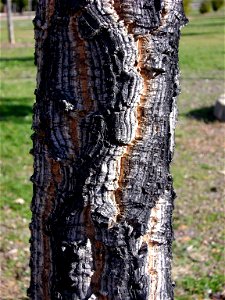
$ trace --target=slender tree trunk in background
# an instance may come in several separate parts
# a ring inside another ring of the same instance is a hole
[[[28,11],[32,11],[32,0],[28,0]]]
[[[15,44],[14,29],[12,17],[12,7],[11,0],[7,0],[7,21],[8,31],[8,35],[9,43],[11,44]]]
[[[173,299],[173,289],[171,279],[171,247],[173,236],[171,223],[174,195],[169,167],[173,151],[176,113],[176,97],[179,93],[178,48],[180,28],[186,21],[183,13],[182,0],[137,0],[66,0],[39,0],[35,19],[36,59],[38,73],[33,125],[34,157],[34,194],[32,202],[31,243],[31,284],[28,292],[31,299],[80,299],[120,300],[139,299]]]

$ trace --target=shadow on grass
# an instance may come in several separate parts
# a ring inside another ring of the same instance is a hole
[[[202,32],[198,31],[200,32],[186,32],[182,33],[182,36],[196,36],[200,35],[199,36],[203,35],[207,35],[207,36],[219,33],[217,31],[209,32]]]
[[[21,62],[34,61],[34,57],[32,56],[28,56],[24,57],[2,57],[0,58],[0,62],[10,62],[17,61]]]
[[[27,121],[23,118],[32,115],[32,107],[31,105],[19,104],[12,104],[10,105],[1,105],[0,117],[0,121],[9,121],[18,122],[22,122]]]
[[[211,74],[211,76],[196,76],[190,77],[192,76],[186,76],[182,74],[181,75],[181,81],[184,80],[211,80],[209,81],[214,80],[212,81],[224,80],[223,73],[222,75],[222,70],[219,70],[220,73],[221,71],[221,77],[217,75],[216,75],[217,77],[214,76],[213,78]]]
[[[201,121],[205,121],[203,122],[208,123],[215,122],[216,120],[216,119],[213,112],[214,108],[214,106],[209,106],[211,107],[204,107],[197,109],[192,110],[187,113],[184,114],[185,117],[192,118]]]
[[[218,22],[218,18],[214,17],[216,18],[210,18],[212,21],[213,19],[217,20],[217,22],[213,23],[206,22],[202,22],[197,24],[194,24],[190,22],[189,26],[191,26],[188,28],[203,26],[207,27],[222,26],[224,25],[224,22],[223,21],[219,22]]]

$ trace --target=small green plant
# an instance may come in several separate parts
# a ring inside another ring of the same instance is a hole
[[[223,287],[224,277],[223,275],[214,274],[214,275],[209,276],[209,275],[198,279],[188,276],[184,276],[182,280],[182,285],[185,291],[187,292],[191,292],[197,294],[201,294],[203,295],[209,289],[214,293],[221,291]]]
[[[215,12],[216,11],[220,9],[224,4],[224,0],[212,0],[211,2],[212,8]]]
[[[203,2],[202,0],[199,10],[201,14],[207,13],[211,11],[211,2],[208,0],[204,0]]]

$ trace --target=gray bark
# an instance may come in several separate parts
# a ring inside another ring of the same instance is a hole
[[[8,34],[8,39],[10,44],[15,44],[14,28],[13,24],[12,15],[12,7],[11,0],[7,0],[7,18]]]
[[[171,223],[174,195],[169,167],[172,158],[176,115],[176,98],[179,92],[178,47],[180,27],[186,23],[181,0],[144,1],[118,0],[92,0],[68,1],[40,0],[34,22],[35,26],[37,77],[36,102],[34,106],[33,134],[34,172],[32,179],[34,186],[34,194],[32,202],[31,243],[31,281],[29,293],[31,299],[98,299],[102,300],[161,299],[173,299],[173,289],[171,279],[171,246],[173,235]]]

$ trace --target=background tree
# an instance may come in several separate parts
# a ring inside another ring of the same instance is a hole
[[[183,5],[185,14],[188,15],[189,14],[191,10],[191,6],[192,0],[183,0]]]
[[[213,11],[217,11],[223,7],[224,5],[224,0],[205,0],[201,2],[199,9],[200,13],[205,14],[203,13],[207,13],[210,12],[213,8]]]
[[[13,3],[13,12],[17,11],[21,13],[25,10],[24,9],[28,7],[28,0],[10,0],[12,6]],[[7,1],[8,0],[1,0],[2,5],[3,5],[1,9],[4,11],[4,6],[6,5]],[[36,1],[32,1],[32,4],[34,7],[33,2],[37,2]],[[36,3],[35,4],[36,6]]]
[[[39,0],[35,19],[36,61],[38,67],[36,97],[36,103],[34,107],[33,135],[34,173],[32,180],[34,184],[34,194],[32,202],[31,243],[31,283],[28,295],[33,299],[173,299],[173,290],[170,272],[171,266],[171,245],[173,238],[171,222],[174,194],[169,166],[172,158],[176,115],[176,97],[179,93],[178,48],[180,28],[186,21],[183,12],[182,1],[141,1],[136,2],[125,0],[107,1],[49,1]]]
[[[12,7],[11,0],[7,0],[6,4],[7,6],[7,19],[8,35],[9,43],[11,44],[15,44],[14,28],[13,24],[12,15]]]
[[[16,5],[17,3],[17,8],[20,13],[23,13],[24,10],[26,10],[24,9],[28,7],[28,0],[15,0]]]
[[[211,3],[211,1],[207,0],[203,0],[205,1],[202,1],[199,8],[199,12],[202,14],[210,12],[212,8]]]
[[[212,5],[212,9],[215,11],[219,10],[220,9],[224,6],[224,0],[213,0],[211,1]]]

